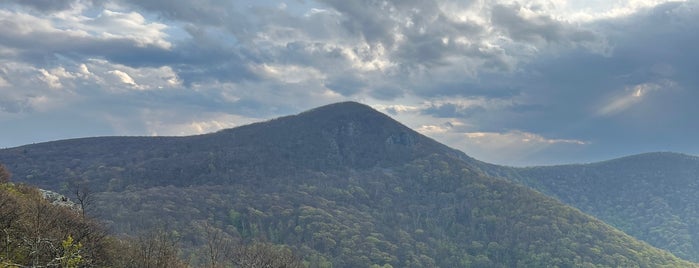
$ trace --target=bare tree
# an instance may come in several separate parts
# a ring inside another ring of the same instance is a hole
[[[12,175],[10,172],[4,165],[0,164],[0,183],[6,183],[10,181]]]
[[[188,267],[179,257],[179,237],[175,234],[164,229],[158,229],[149,232],[149,233],[139,236],[130,254],[132,258],[130,265],[124,265],[127,267],[160,268],[169,268]]]
[[[53,204],[46,200],[38,189],[27,185],[0,185],[0,267],[75,267],[123,267],[112,262],[122,254],[116,239],[109,238],[105,229],[100,222],[82,215],[73,208]]]
[[[225,260],[230,258],[230,252],[232,252],[234,243],[232,238],[231,238],[224,232],[220,229],[213,226],[205,221],[203,225],[206,242],[206,247],[207,253],[209,260],[209,267],[214,268],[223,267]]]
[[[77,204],[79,205],[81,214],[82,214],[83,218],[85,218],[88,210],[92,209],[93,199],[93,195],[88,186],[84,185],[79,185],[75,187],[74,193],[76,197]]]
[[[0,243],[0,246],[5,256],[11,256],[16,242],[14,238],[14,228],[16,227],[16,223],[21,215],[18,201],[11,195],[4,191],[0,191],[0,228],[2,231],[2,243]]]
[[[233,264],[237,267],[258,267],[281,268],[299,268],[304,267],[301,261],[289,248],[281,246],[276,246],[269,243],[256,242],[251,245],[241,247],[234,251]]]

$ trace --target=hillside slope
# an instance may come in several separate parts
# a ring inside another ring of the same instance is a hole
[[[164,225],[178,231],[184,241],[194,246],[206,243],[201,226],[214,226],[228,235],[246,240],[261,239],[294,247],[304,256],[307,264],[321,266],[331,263],[336,267],[367,267],[372,265],[404,267],[697,267],[664,251],[656,249],[551,198],[509,181],[484,176],[473,164],[475,160],[419,134],[367,106],[350,102],[326,106],[296,115],[205,135],[186,137],[113,137],[67,140],[0,150],[0,160],[10,168],[18,180],[65,193],[77,185],[88,186],[97,194],[100,214],[117,232],[137,233],[148,227]]]
[[[594,216],[620,229],[657,247],[668,250],[681,257],[699,262],[699,157],[673,153],[648,153],[596,163],[581,165],[568,165],[514,169],[508,168],[490,169],[491,174],[512,179],[523,183]]]

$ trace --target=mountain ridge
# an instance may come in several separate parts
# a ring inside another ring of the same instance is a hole
[[[93,164],[92,158],[111,156],[118,161],[122,158],[131,158],[131,165],[139,167],[151,162],[178,161],[184,162],[185,166],[175,167],[162,162],[163,166],[171,170],[187,170],[204,172],[208,169],[219,167],[239,169],[239,173],[260,173],[264,176],[274,176],[280,173],[287,173],[300,169],[316,170],[322,168],[364,168],[393,165],[435,153],[442,153],[456,158],[471,159],[466,155],[417,132],[366,105],[354,102],[344,102],[320,107],[301,113],[206,134],[187,136],[159,137],[122,137],[116,136],[84,138],[47,142],[4,149],[14,157],[31,162],[33,151],[37,150],[43,153],[41,157],[62,158],[80,168]],[[258,170],[268,161],[275,161],[275,169]],[[59,185],[42,182],[35,182],[40,187],[54,189]],[[74,161],[79,156],[86,159]],[[0,154],[0,162],[6,161]],[[138,172],[149,173],[146,169]],[[193,151],[194,143],[198,148]],[[110,162],[106,161],[105,165],[109,166]],[[80,147],[86,150],[75,150]],[[278,142],[287,140],[293,142]]]
[[[575,207],[657,247],[668,250],[686,259],[699,261],[699,214],[699,207],[692,204],[699,203],[699,183],[699,157],[686,154],[670,152],[650,152],[585,164],[575,164],[518,168],[487,165],[481,165],[481,170],[490,175],[505,178],[528,186],[571,206]]]
[[[387,264],[404,267],[464,266],[483,267],[602,266],[695,266],[660,250],[651,247],[595,219],[542,194],[506,180],[483,176],[476,160],[414,131],[365,105],[349,102],[320,107],[303,113],[208,134],[185,137],[128,138],[110,137],[63,141],[0,150],[0,161],[9,167],[20,181],[36,184],[44,188],[65,192],[76,186],[89,186],[98,196],[98,205],[108,211],[103,217],[120,233],[136,232],[146,226],[157,226],[159,220],[168,222],[182,234],[182,239],[194,246],[202,244],[201,222],[205,221],[228,235],[242,239],[263,239],[296,247],[310,261],[319,264],[329,262],[341,267],[364,267]]]

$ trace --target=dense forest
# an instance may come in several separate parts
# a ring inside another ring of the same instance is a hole
[[[10,182],[10,171],[0,164],[0,227],[2,231],[2,239],[0,239],[0,267],[145,267],[159,259],[160,263],[173,267],[178,267],[178,252],[162,250],[156,240],[119,239],[108,235],[104,227],[96,220],[84,214],[81,206],[70,202],[63,196],[57,196],[53,202],[40,189],[20,184],[16,185]],[[152,246],[155,250],[152,256],[144,256],[140,249]]]
[[[419,134],[366,106],[355,103],[341,103],[318,108],[301,114],[204,135],[185,137],[113,137],[78,139],[38,144],[0,150],[0,161],[16,174],[16,180],[63,193],[89,192],[94,199],[87,212],[102,220],[115,237],[138,237],[146,230],[163,230],[177,237],[180,258],[191,265],[210,266],[231,262],[229,247],[256,249],[266,245],[269,253],[295,252],[310,267],[696,267],[665,251],[657,249],[552,198],[508,180],[485,176],[486,168],[467,156]]]
[[[0,267],[131,267],[135,268],[152,267],[172,268],[187,267],[192,265],[214,267],[266,267],[270,264],[274,267],[304,267],[301,261],[289,248],[260,242],[244,244],[234,240],[229,240],[220,233],[209,231],[204,233],[206,246],[199,249],[200,253],[209,258],[189,259],[183,257],[181,238],[176,231],[162,228],[142,229],[137,235],[127,236],[112,236],[102,222],[86,213],[89,194],[76,192],[79,202],[75,203],[65,196],[22,184],[15,184],[10,181],[11,174],[4,165],[0,165],[0,227],[2,234],[0,241]]]
[[[492,166],[483,168],[492,171],[491,174],[514,179],[586,212],[654,246],[668,250],[680,257],[694,261],[699,261],[699,178],[699,158],[675,153],[648,153],[603,162],[583,165],[569,165],[512,169],[501,167],[494,170]]]

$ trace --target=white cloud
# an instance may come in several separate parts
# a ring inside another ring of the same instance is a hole
[[[571,139],[549,139],[537,134],[520,131],[510,131],[505,133],[489,132],[474,132],[464,133],[465,137],[468,138],[468,143],[483,145],[491,148],[492,149],[497,149],[523,147],[535,146],[536,147],[557,144],[568,144],[585,145],[587,142]]]
[[[130,75],[122,71],[118,70],[113,70],[108,72],[108,73],[114,75],[120,82],[134,87],[138,87],[138,86]]]
[[[384,71],[388,68],[394,67],[395,65],[388,57],[385,47],[380,43],[373,45],[365,43],[364,44],[360,44],[354,47],[346,47],[342,49],[342,51],[346,58],[351,62],[351,66],[356,69],[363,72],[376,71]]]
[[[84,54],[115,55],[134,48],[154,48],[166,50],[173,48],[166,32],[168,28],[165,24],[147,21],[140,13],[134,11],[124,13],[107,10],[103,10],[96,16],[87,10],[77,8],[58,12],[38,15],[30,13],[0,9],[0,23],[3,27],[3,31],[0,31],[0,54],[18,57],[25,55],[42,54],[48,57],[54,57],[58,54],[67,54],[74,56]]]
[[[119,64],[115,64],[105,60],[95,59],[89,59],[86,63],[75,66],[82,77],[91,77],[90,81],[99,85],[101,90],[112,92],[123,92],[127,89],[146,90],[152,90],[182,88],[182,82],[178,75],[170,66],[154,67],[145,67],[135,68]],[[124,85],[128,86],[126,89]]]
[[[376,109],[385,113],[393,114],[408,113],[413,113],[418,112],[422,109],[420,106],[414,105],[393,104],[389,105],[377,104],[379,105],[375,105],[371,106],[375,109]]]
[[[253,66],[253,70],[262,76],[277,80],[283,83],[299,83],[311,80],[321,80],[325,78],[324,74],[318,70],[312,67],[307,67],[295,65],[267,64],[263,64],[259,65]]]
[[[516,130],[501,132],[463,132],[453,131],[447,126],[442,125],[434,128],[430,128],[425,134],[465,152],[471,156],[481,160],[493,163],[516,165],[530,165],[536,162],[531,157],[542,152],[549,152],[558,150],[562,148],[567,148],[570,150],[582,149],[591,144],[586,141],[574,139],[567,139],[549,138],[539,134]]]
[[[46,83],[50,88],[59,89],[63,87],[58,76],[44,69],[39,69],[40,74],[39,79],[40,79]]]
[[[5,28],[4,32],[24,36],[37,32],[44,33],[54,33],[61,32],[61,30],[55,28],[50,20],[45,18],[41,18],[24,13],[8,11],[9,10],[0,10],[0,23]],[[69,34],[76,32],[65,32]]]
[[[231,128],[262,120],[257,118],[250,118],[236,115],[226,114],[204,114],[200,115],[203,120],[191,119],[190,121],[180,122],[166,121],[162,119],[168,118],[159,114],[159,112],[150,112],[145,115],[146,128],[149,135],[156,136],[182,136],[203,134],[215,132],[224,129]]]
[[[561,14],[567,17],[571,20],[579,22],[588,22],[598,20],[625,17],[636,13],[641,10],[651,8],[665,3],[674,2],[686,2],[686,0],[638,0],[622,1],[618,0],[612,1],[605,0],[583,1],[576,1],[568,0],[564,6],[566,7]]]
[[[89,70],[86,64],[80,64],[79,69],[79,73],[85,76],[88,76],[93,74],[89,71]]]
[[[147,22],[145,18],[138,12],[119,12],[108,10],[103,10],[101,14],[94,18],[87,18],[72,26],[79,29],[82,28],[88,30],[106,39],[115,39],[124,38],[134,40],[138,46],[143,46],[151,45],[167,49],[170,49],[172,45],[167,39],[168,35],[164,31],[168,28],[165,24],[153,22]]]
[[[2,77],[0,77],[0,87],[8,87],[12,85],[6,80]]]
[[[442,126],[436,125],[422,125],[415,130],[425,135],[443,134],[450,131],[450,127],[443,125]]]

